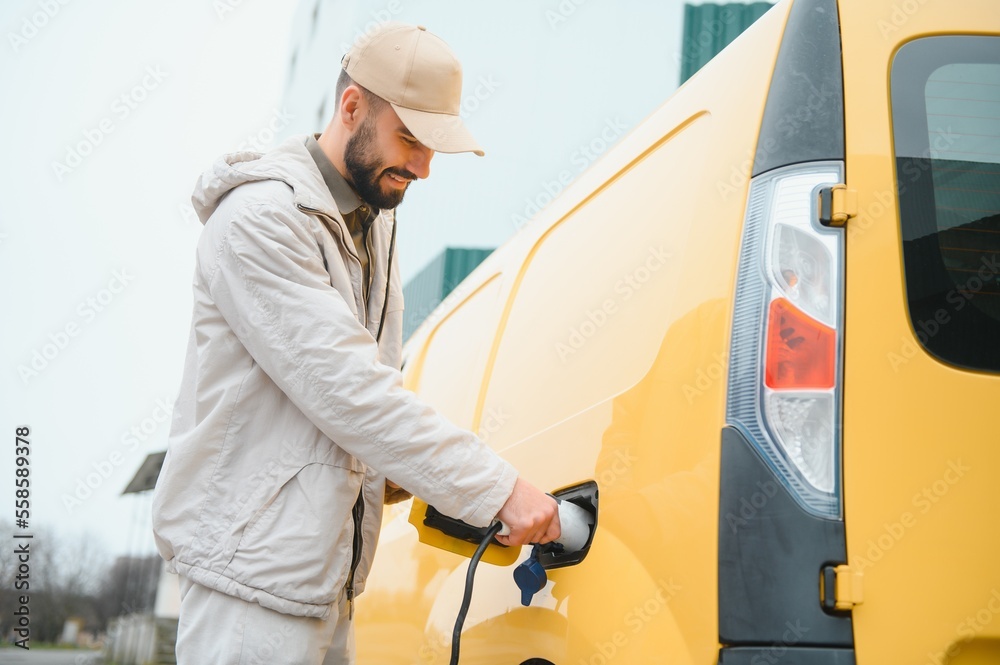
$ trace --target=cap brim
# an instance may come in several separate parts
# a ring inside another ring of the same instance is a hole
[[[390,102],[392,107],[409,131],[422,143],[436,152],[453,153],[471,152],[484,157],[484,151],[475,140],[458,115],[421,111],[402,107]]]

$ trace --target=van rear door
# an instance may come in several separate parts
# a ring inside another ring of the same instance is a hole
[[[1000,418],[1000,35],[1000,16],[994,2],[924,3],[915,2],[841,3],[847,185],[858,194],[858,215],[848,221],[843,459],[845,516],[849,570],[862,584],[837,599],[852,609],[858,663],[994,663],[1000,661],[1000,537],[995,512],[1000,503]]]

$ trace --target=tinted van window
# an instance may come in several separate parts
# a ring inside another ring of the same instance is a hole
[[[894,58],[891,75],[892,113],[907,301],[911,323],[922,345],[941,360],[965,368],[1000,372],[1000,37],[948,36],[926,38],[905,44]]]

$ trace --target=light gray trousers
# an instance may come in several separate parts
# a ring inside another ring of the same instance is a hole
[[[349,617],[346,594],[341,594],[339,609],[324,620],[283,614],[194,583],[182,576],[180,580],[181,599],[176,650],[177,665],[351,665],[355,663],[353,624]]]

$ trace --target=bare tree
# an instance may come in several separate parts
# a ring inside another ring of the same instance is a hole
[[[154,608],[157,586],[161,565],[161,558],[156,554],[143,557],[120,557],[107,569],[98,596],[100,616],[104,622],[119,615],[145,612],[151,612]]]
[[[105,629],[108,616],[103,612],[105,592],[104,586],[109,580],[109,556],[88,533],[74,536],[57,535],[47,527],[33,527],[31,539],[14,539],[14,524],[4,521],[0,525],[0,539],[7,543],[27,544],[29,555],[27,576],[19,567],[21,563],[15,546],[0,547],[0,606],[13,609],[0,615],[0,636],[9,637],[18,620],[12,613],[20,606],[22,596],[27,597],[30,610],[32,644],[58,641],[67,618],[81,617],[88,629],[99,631]],[[135,597],[138,602],[149,603],[140,586]],[[123,613],[119,608],[111,616]]]

